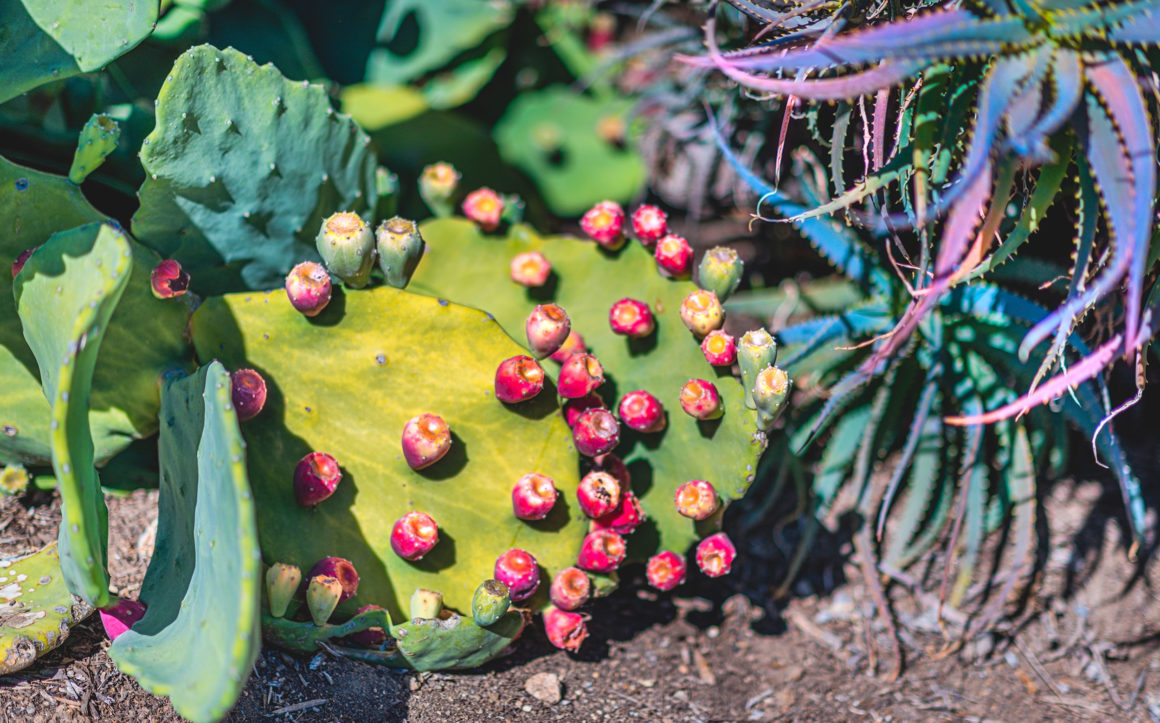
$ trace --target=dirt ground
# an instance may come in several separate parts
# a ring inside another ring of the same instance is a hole
[[[1116,495],[1100,484],[1063,482],[1050,489],[1042,507],[1036,586],[997,630],[949,652],[932,614],[931,595],[897,583],[890,588],[906,662],[904,675],[891,682],[893,659],[886,630],[874,611],[845,541],[821,546],[787,600],[772,603],[767,592],[779,574],[775,551],[781,543],[766,529],[740,540],[745,559],[732,576],[675,596],[657,595],[641,583],[639,570],[626,569],[622,591],[591,606],[590,637],[577,656],[553,649],[539,630],[529,630],[508,656],[476,672],[424,674],[386,670],[321,654],[300,660],[267,648],[230,721],[321,721],[638,720],[661,721],[827,720],[1142,720],[1160,721],[1160,613],[1155,586],[1156,562],[1139,569],[1128,561],[1115,516]],[[6,721],[74,720],[163,721],[179,719],[166,700],[149,695],[113,666],[96,616],[76,628],[66,644],[29,670],[0,681],[0,716]],[[156,492],[111,499],[111,567],[115,590],[132,594],[140,584],[151,546],[147,528],[155,516]],[[32,551],[54,537],[60,514],[53,495],[40,492],[24,499],[0,499],[0,556]]]

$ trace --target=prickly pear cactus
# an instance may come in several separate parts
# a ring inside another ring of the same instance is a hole
[[[621,443],[615,452],[627,463],[633,486],[648,519],[629,539],[629,558],[641,560],[661,549],[683,553],[712,528],[719,518],[696,522],[677,513],[673,503],[677,487],[692,479],[710,480],[725,501],[741,497],[753,479],[758,459],[766,444],[765,433],[758,433],[756,412],[745,407],[742,387],[725,367],[712,368],[679,315],[682,299],[697,287],[690,282],[662,278],[651,254],[634,240],[611,254],[593,243],[567,238],[544,238],[522,225],[502,236],[486,235],[464,219],[442,219],[426,222],[421,228],[428,247],[409,288],[486,309],[514,339],[524,339],[524,322],[535,305],[551,300],[566,309],[573,327],[604,366],[608,381],[597,390],[611,410],[626,392],[645,389],[657,398],[667,411],[667,427],[658,434],[638,434],[622,425]],[[614,302],[627,297],[647,302],[656,319],[656,333],[639,341],[616,335],[610,330],[609,311]],[[718,387],[725,413],[719,420],[699,421],[684,413],[679,400],[680,389],[691,378],[709,379]],[[538,250],[552,263],[554,281],[529,290],[510,281],[509,265],[517,254]]]
[[[41,550],[23,558],[0,560],[0,676],[25,668],[34,662],[36,658],[56,648],[68,637],[71,626],[82,620],[92,612],[93,608],[69,593],[60,569],[60,562],[56,543],[52,543]]]
[[[145,140],[140,156],[147,177],[139,192],[141,205],[131,224],[136,238],[165,256],[178,259],[192,275],[194,291],[208,293],[277,286],[294,262],[315,257],[314,240],[322,219],[338,208],[358,212],[374,208],[376,199],[375,160],[367,137],[348,117],[334,112],[321,86],[289,81],[271,65],[259,66],[238,51],[202,45],[188,50],[177,60],[156,101],[157,126]]]
[[[220,720],[233,705],[249,675],[259,649],[260,565],[252,496],[246,478],[245,446],[233,407],[229,374],[215,361],[200,368],[196,374],[167,382],[163,394],[159,448],[161,475],[157,544],[143,583],[140,598],[147,606],[146,616],[114,641],[109,652],[122,671],[134,676],[148,691],[169,697],[178,713],[192,721]]]
[[[337,620],[368,603],[386,607],[394,619],[403,619],[408,599],[417,587],[441,591],[447,606],[467,614],[477,584],[493,576],[496,558],[511,547],[531,551],[542,568],[538,605],[544,601],[551,575],[573,563],[588,524],[575,510],[578,467],[568,427],[558,415],[554,394],[547,390],[536,399],[511,408],[494,398],[496,365],[523,352],[489,316],[475,310],[384,286],[338,292],[320,315],[306,318],[291,306],[284,292],[234,294],[207,300],[194,315],[191,330],[199,359],[219,358],[228,368],[254,368],[266,379],[268,394],[265,410],[243,426],[250,447],[249,472],[257,504],[262,553],[267,563],[291,563],[305,571],[324,557],[339,556],[352,562],[360,578],[356,594],[338,607]],[[450,427],[452,443],[445,457],[425,469],[412,470],[401,452],[401,435],[408,420],[425,413],[440,414]],[[296,463],[311,451],[332,454],[343,472],[335,493],[312,508],[299,506],[293,487]],[[546,519],[528,522],[514,517],[510,491],[517,480],[531,471],[552,477],[560,499]],[[439,541],[427,556],[412,562],[397,555],[391,547],[392,526],[411,510],[430,514],[439,526]]]

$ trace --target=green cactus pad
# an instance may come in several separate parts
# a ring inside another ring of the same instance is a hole
[[[163,392],[159,449],[162,469],[157,544],[142,586],[140,598],[148,607],[144,618],[114,641],[109,652],[121,670],[135,677],[151,693],[169,696],[177,712],[191,721],[220,720],[235,703],[249,675],[260,646],[259,610],[261,573],[253,502],[246,476],[245,447],[232,406],[230,376],[220,364],[210,363],[193,375],[168,382]]]
[[[133,48],[150,34],[157,19],[159,6],[156,1],[124,0],[5,0],[0,7],[0,65],[5,70],[0,76],[0,103],[45,83],[96,70]]]
[[[36,361],[24,338],[16,311],[9,265],[25,250],[43,243],[55,233],[104,218],[85,201],[78,188],[63,178],[18,166],[0,158],[0,220],[8,231],[0,237],[0,385],[4,390],[4,404],[0,406],[0,463],[44,464],[50,459],[50,407],[43,394]],[[93,379],[89,417],[96,460],[105,460],[126,447],[135,439],[156,433],[160,375],[172,368],[190,368],[190,351],[183,337],[189,311],[185,298],[159,300],[152,294],[148,275],[160,257],[132,241],[132,275],[113,316]]]
[[[281,286],[285,274],[300,259],[317,259],[313,241],[324,217],[337,210],[364,212],[374,207],[376,159],[369,149],[369,139],[349,118],[333,111],[322,86],[289,81],[271,65],[260,66],[233,49],[220,50],[204,45],[190,49],[178,59],[159,94],[156,110],[157,126],[144,142],[140,157],[147,176],[139,192],[141,205],[133,220],[133,233],[146,245],[181,262],[192,276],[192,288],[200,293]]]
[[[57,544],[51,543],[40,551],[22,558],[0,560],[0,676],[20,670],[30,665],[40,656],[56,648],[68,637],[71,626],[82,620],[92,612],[93,608],[69,593],[61,572]]]
[[[603,199],[627,203],[643,186],[646,174],[644,162],[629,142],[626,147],[620,147],[602,137],[599,130],[601,122],[621,122],[625,124],[626,141],[631,141],[627,129],[633,101],[619,98],[597,100],[561,86],[554,86],[541,91],[519,94],[496,126],[494,135],[504,160],[517,166],[533,178],[552,211],[562,216],[578,216]]]
[[[570,314],[572,325],[603,365],[608,381],[598,391],[612,410],[623,394],[640,388],[650,392],[664,405],[668,418],[667,428],[660,434],[637,434],[622,426],[622,442],[615,452],[623,457],[632,475],[633,487],[650,521],[628,538],[630,558],[640,560],[662,549],[683,552],[711,528],[711,521],[696,523],[677,514],[674,503],[676,487],[692,478],[711,481],[725,501],[740,498],[751,483],[765,440],[756,430],[756,413],[745,408],[742,387],[727,370],[719,372],[707,363],[696,341],[680,320],[679,309],[684,297],[696,288],[692,283],[661,278],[652,257],[639,243],[631,242],[617,254],[609,254],[594,244],[566,238],[543,238],[521,225],[502,238],[481,234],[473,224],[462,219],[440,219],[422,224],[421,232],[429,245],[409,287],[413,291],[441,296],[460,303],[484,306],[514,338],[523,339],[526,316],[539,302],[556,301]],[[626,296],[647,302],[657,319],[657,332],[651,338],[634,343],[611,332],[607,313],[614,302]],[[709,379],[718,387],[725,413],[720,421],[699,422],[683,412],[679,402],[680,388],[691,378]],[[538,250],[551,262],[557,279],[541,289],[526,290],[509,279],[509,262],[516,254]],[[544,363],[554,372],[553,362]]]
[[[421,587],[443,592],[448,607],[469,615],[474,587],[493,575],[495,559],[513,546],[532,552],[545,570],[536,604],[546,601],[548,575],[573,563],[588,524],[576,509],[577,462],[568,428],[560,418],[552,391],[510,409],[493,397],[494,371],[502,360],[524,352],[487,316],[474,310],[387,287],[338,293],[321,315],[310,320],[292,309],[283,291],[260,294],[236,294],[208,300],[193,316],[193,339],[199,358],[217,357],[230,368],[253,367],[266,378],[268,390],[266,409],[243,426],[251,449],[249,471],[257,501],[264,560],[294,564],[307,571],[322,557],[340,556],[353,562],[361,578],[358,594],[338,608],[339,619],[368,602],[386,607],[396,620],[405,617],[411,591]],[[405,421],[427,411],[442,415],[452,429],[453,443],[448,456],[426,470],[414,471],[405,463],[399,446]],[[295,502],[291,481],[297,461],[312,450],[333,454],[344,472],[336,493],[311,510]],[[440,540],[432,552],[414,564],[395,555],[389,543],[393,523],[412,508],[432,515],[440,526]],[[530,523],[514,518],[509,491],[518,478],[532,470],[553,477],[561,497],[547,519]]]

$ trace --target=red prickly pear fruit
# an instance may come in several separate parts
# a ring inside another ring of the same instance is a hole
[[[359,581],[359,577],[355,568],[351,562],[343,558],[337,557],[327,557],[318,561],[309,571],[306,579],[312,579],[318,576],[327,576],[336,578],[342,586],[342,592],[339,599],[340,604],[354,596],[357,592]]]
[[[510,264],[510,276],[513,281],[525,287],[541,287],[547,282],[552,270],[551,264],[542,253],[535,251],[518,254],[513,258]]]
[[[731,366],[736,360],[736,345],[734,337],[719,329],[710,332],[702,341],[701,348],[706,359],[712,366]]]
[[[379,649],[386,643],[388,636],[385,630],[381,627],[376,626],[351,634],[344,639],[357,647]],[[372,604],[361,606],[355,613],[356,616],[370,611],[381,611],[385,609],[380,606]]]
[[[582,606],[589,600],[591,592],[591,581],[585,572],[575,567],[568,567],[559,571],[552,581],[550,588],[550,598],[553,605],[564,610],[574,610]]]
[[[677,511],[684,516],[698,521],[707,519],[715,513],[719,506],[719,500],[717,492],[712,484],[703,480],[691,480],[679,486],[675,494],[675,503]]]
[[[40,244],[21,252],[13,262],[11,268],[13,280],[19,274],[27,261],[36,250],[40,248]]]
[[[549,358],[554,361],[562,364],[575,353],[584,353],[588,351],[582,336],[573,329],[559,349],[552,353]]]
[[[604,381],[602,366],[595,356],[585,353],[577,353],[569,357],[564,363],[559,374],[558,387],[558,393],[562,398],[573,399],[587,396],[595,391]]]
[[[688,279],[691,275],[693,253],[688,241],[683,237],[673,234],[668,234],[660,239],[657,243],[654,254],[660,273],[664,276],[676,279]]]
[[[687,567],[685,560],[680,556],[670,551],[663,551],[651,557],[648,561],[646,567],[646,576],[650,585],[662,591],[669,591],[685,582]]]
[[[321,264],[307,261],[297,264],[286,277],[285,288],[290,303],[298,311],[308,317],[314,317],[323,311],[330,301],[332,292],[332,283],[329,273]]]
[[[537,396],[543,389],[545,376],[542,368],[537,361],[528,356],[522,355],[506,359],[498,366],[495,376],[494,387],[496,396],[500,401],[511,404],[522,402]]]
[[[679,397],[682,408],[689,415],[699,420],[710,420],[720,418],[724,413],[719,394],[715,386],[711,382],[701,379],[691,379],[682,386]]]
[[[608,410],[600,408],[586,410],[579,415],[573,428],[573,438],[577,451],[586,456],[597,456],[611,451],[618,444],[620,433],[619,424],[614,416]]]
[[[506,551],[497,558],[494,569],[494,579],[508,586],[510,598],[514,603],[531,597],[536,591],[540,583],[540,569],[534,556],[523,550],[515,548]]]
[[[585,40],[586,47],[591,53],[598,54],[606,50],[614,40],[617,26],[616,16],[611,13],[600,11],[593,16],[588,29],[588,34]],[[623,129],[618,133],[603,127],[610,119],[605,116],[598,127],[598,134],[601,138],[610,143],[616,143],[623,140]],[[623,121],[618,115],[615,119],[623,126]]]
[[[724,310],[716,294],[712,291],[699,289],[689,293],[682,302],[680,309],[680,314],[683,322],[692,333],[699,337],[703,337],[711,332],[721,328],[724,322]]]
[[[405,424],[402,436],[402,450],[407,463],[412,469],[421,470],[439,461],[449,450],[452,442],[449,426],[440,416],[432,413],[425,413],[412,418]]]
[[[253,369],[239,369],[231,374],[231,383],[232,401],[239,422],[243,422],[253,418],[263,409],[267,395],[267,388],[263,377]]]
[[[168,259],[160,262],[151,272],[150,278],[153,295],[160,299],[166,299],[184,295],[189,289],[190,277],[177,260]]]
[[[304,456],[297,464],[294,472],[293,483],[294,491],[298,504],[304,507],[314,507],[332,495],[342,478],[342,472],[335,458],[327,453],[313,452]]]
[[[629,298],[625,298],[614,303],[610,309],[609,318],[610,327],[614,333],[624,335],[634,339],[639,339],[649,336],[656,327],[655,319],[647,304],[641,301]]]
[[[590,532],[584,539],[577,560],[578,567],[594,572],[610,572],[616,569],[626,556],[626,545],[623,537],[619,534],[610,530],[601,529]]]
[[[581,614],[552,607],[543,612],[543,619],[546,633],[549,640],[555,647],[576,653],[588,634],[584,618]]]
[[[696,557],[697,563],[702,572],[711,577],[718,577],[729,573],[733,562],[736,556],[736,550],[732,542],[724,532],[719,532],[701,540],[696,549]]]
[[[549,356],[561,347],[570,333],[571,323],[567,312],[561,307],[555,304],[543,304],[536,307],[529,315],[526,321],[525,329],[529,347],[537,358],[544,358]]]
[[[638,500],[632,492],[627,490],[622,493],[621,499],[616,509],[606,515],[594,520],[590,524],[590,530],[607,529],[622,535],[631,534],[644,521],[644,513]]]
[[[145,615],[146,606],[139,601],[125,598],[121,598],[114,604],[99,610],[100,620],[110,640],[114,640],[122,634],[126,632]]]
[[[662,405],[653,395],[643,390],[638,390],[627,393],[621,400],[618,406],[618,414],[622,422],[631,429],[644,433],[654,433],[663,430],[666,425],[665,413]]]
[[[392,529],[390,543],[394,552],[401,557],[410,561],[417,561],[431,551],[438,541],[438,525],[430,515],[417,511],[410,511],[396,521]]]
[[[581,458],[582,465],[586,473],[594,471],[607,473],[617,480],[622,490],[630,489],[630,475],[626,465],[616,454],[607,453],[593,458]]]
[[[603,399],[598,395],[594,393],[589,395],[575,399],[568,399],[563,405],[563,411],[565,420],[570,428],[574,426],[576,421],[582,412],[588,409],[605,407]]]
[[[609,514],[616,510],[620,500],[622,485],[614,476],[606,472],[594,471],[585,475],[581,480],[577,489],[577,497],[581,511],[590,518],[599,518]]]
[[[638,207],[631,217],[634,236],[645,246],[651,248],[654,244],[668,233],[667,216],[664,211],[656,206],[647,204]]]
[[[612,201],[602,201],[593,206],[581,219],[580,224],[585,233],[600,245],[610,250],[615,250],[621,248],[625,242],[623,234],[625,215],[620,205]]]
[[[529,473],[520,478],[512,488],[512,497],[513,511],[516,517],[522,520],[539,520],[547,516],[556,503],[558,492],[552,479],[545,475],[537,473]]]
[[[461,206],[465,216],[474,222],[485,232],[490,232],[499,227],[504,209],[504,200],[493,189],[482,187],[468,194]]]

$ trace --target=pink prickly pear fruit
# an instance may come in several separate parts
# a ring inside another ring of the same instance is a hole
[[[581,458],[583,470],[587,473],[595,471],[610,474],[619,484],[622,490],[630,489],[630,475],[627,467],[619,457],[611,452],[591,458]]]
[[[359,577],[355,568],[351,562],[343,558],[337,557],[327,557],[320,560],[312,567],[307,576],[308,580],[320,576],[327,576],[336,578],[340,583],[342,587],[339,603],[345,602],[357,593],[359,582]]]
[[[613,512],[619,504],[622,488],[621,483],[612,475],[606,472],[594,471],[586,474],[581,480],[577,489],[577,496],[580,509],[586,515],[591,518],[600,518]]]
[[[452,442],[449,426],[440,416],[432,413],[425,413],[409,419],[404,427],[401,444],[404,457],[411,468],[417,470],[425,468],[439,461],[449,450]]]
[[[545,475],[537,473],[529,473],[520,478],[512,488],[512,497],[513,511],[516,517],[522,520],[540,520],[547,516],[555,504],[558,496],[558,492],[552,479]]]
[[[632,216],[631,221],[634,235],[644,246],[651,248],[654,244],[668,233],[667,216],[663,210],[656,206],[647,204],[638,207]]]
[[[542,368],[538,362],[529,356],[521,355],[506,359],[498,366],[495,377],[494,386],[496,396],[500,401],[513,404],[528,400],[538,395],[543,389],[545,376]]]
[[[332,576],[321,575],[311,578],[307,587],[306,598],[308,610],[315,625],[322,626],[327,622],[337,606],[342,593],[342,583]]]
[[[356,646],[364,648],[380,648],[386,643],[388,636],[383,627],[374,626],[352,634],[346,637],[345,640]],[[381,611],[385,609],[380,606],[372,604],[361,606],[354,614],[357,616],[370,611]]]
[[[646,576],[650,585],[662,591],[670,591],[684,582],[686,578],[687,566],[685,560],[680,556],[670,551],[663,551],[649,558],[646,567]]]
[[[644,513],[637,497],[631,491],[625,490],[622,495],[618,506],[611,512],[606,515],[594,520],[590,524],[591,530],[607,529],[622,535],[631,534],[644,521]]]
[[[684,516],[698,521],[707,519],[715,513],[719,506],[719,497],[714,487],[710,482],[702,480],[691,480],[679,486],[675,494],[675,503],[677,511]]]
[[[731,366],[736,360],[736,345],[734,337],[719,329],[710,332],[706,335],[701,344],[701,348],[706,359],[712,366]]]
[[[643,390],[638,390],[627,393],[621,400],[618,406],[618,414],[622,422],[633,430],[644,433],[654,433],[663,430],[666,425],[665,413],[662,405],[653,395]]]
[[[580,224],[585,233],[600,245],[610,250],[615,250],[621,248],[625,242],[623,231],[625,216],[624,212],[620,205],[612,201],[602,201],[593,206],[581,219]]]
[[[696,548],[696,561],[702,572],[711,577],[718,577],[729,573],[733,562],[736,556],[736,550],[732,542],[724,532],[720,532],[703,539]]]
[[[28,259],[40,247],[39,245],[22,251],[12,263],[11,271],[13,280],[20,273]]]
[[[674,234],[668,234],[660,239],[657,243],[654,254],[660,273],[664,276],[676,279],[688,279],[691,275],[693,253],[691,247],[685,238]]]
[[[514,548],[506,551],[497,558],[494,569],[494,579],[508,586],[510,598],[514,603],[531,597],[536,591],[540,583],[540,569],[534,556],[521,549]]]
[[[542,286],[547,282],[552,270],[551,264],[541,252],[534,251],[519,254],[513,258],[510,264],[510,276],[513,281],[521,285],[529,288]]]
[[[243,422],[253,418],[263,409],[267,395],[267,388],[263,377],[256,371],[252,369],[239,369],[231,374],[231,385],[232,401],[239,422]]]
[[[166,299],[184,295],[188,290],[191,278],[178,261],[171,259],[161,261],[151,272],[150,278],[153,295],[160,299]]]
[[[546,633],[549,640],[555,647],[565,650],[574,652],[578,650],[588,634],[584,618],[581,614],[551,607],[542,614]]]
[[[691,379],[682,386],[679,397],[682,408],[689,415],[699,420],[710,420],[720,418],[724,413],[718,390],[711,382],[701,379]]]
[[[321,264],[307,261],[297,264],[286,277],[285,288],[290,303],[298,311],[308,317],[314,317],[323,311],[330,301],[332,292],[332,283],[329,273]]]
[[[589,532],[584,539],[577,560],[578,567],[594,572],[610,572],[616,569],[626,556],[626,545],[623,537],[619,534],[610,530],[602,529]]]
[[[588,409],[605,407],[603,399],[598,395],[594,393],[589,395],[575,399],[568,399],[563,405],[563,412],[565,420],[570,428],[574,426],[576,421],[582,412]]]
[[[302,579],[301,570],[296,566],[284,563],[274,563],[266,572],[266,585],[267,599],[271,615],[278,618],[284,617],[295,594],[300,586]]]
[[[483,187],[468,194],[461,206],[465,216],[477,224],[482,231],[489,232],[493,231],[500,225],[504,208],[504,200],[492,189]]]
[[[561,397],[568,399],[573,399],[587,396],[591,394],[604,382],[603,367],[594,355],[584,353],[575,353],[564,362],[559,375],[558,384],[558,392]]]
[[[636,339],[647,337],[653,332],[656,327],[655,319],[647,304],[638,300],[625,298],[614,303],[610,309],[609,318],[610,326],[613,332]]]
[[[577,451],[586,456],[596,456],[612,451],[619,441],[620,432],[619,424],[614,416],[608,410],[600,408],[586,410],[579,415],[573,428],[573,438]]]
[[[553,605],[564,610],[574,610],[582,606],[589,600],[591,592],[591,581],[585,572],[575,567],[568,567],[559,571],[554,578],[550,587],[550,598]]]
[[[698,337],[703,337],[711,332],[721,328],[724,322],[724,310],[715,293],[704,289],[699,289],[689,293],[682,302],[680,309],[680,315],[686,327]]]
[[[139,601],[125,598],[121,598],[114,604],[99,610],[100,620],[110,640],[114,640],[122,634],[126,632],[145,615],[146,606]]]
[[[438,525],[432,517],[424,512],[410,511],[396,521],[392,529],[390,543],[394,552],[401,557],[410,561],[416,561],[422,558],[431,551],[438,541]]]
[[[315,507],[333,494],[342,478],[342,472],[335,458],[327,453],[313,452],[304,456],[296,465],[293,480],[294,491],[298,504],[304,507]]]
[[[575,353],[584,353],[588,351],[582,336],[573,329],[559,349],[552,353],[549,357],[552,360],[562,364]]]
[[[529,347],[537,358],[544,358],[549,356],[561,347],[570,333],[571,323],[567,312],[561,307],[555,304],[543,304],[538,306],[531,312],[526,321],[525,329]]]

